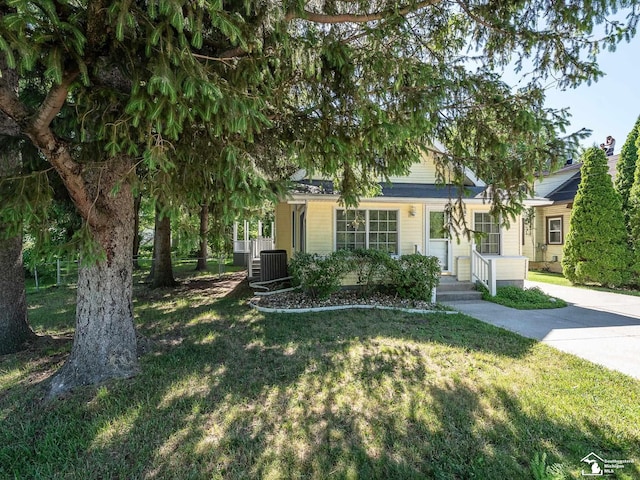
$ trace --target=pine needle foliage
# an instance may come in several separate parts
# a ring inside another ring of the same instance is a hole
[[[598,284],[606,286],[619,286],[627,284],[630,278],[631,254],[627,240],[627,234],[621,207],[620,197],[614,188],[608,171],[607,160],[603,151],[595,146],[585,151],[582,159],[581,180],[574,202],[571,214],[569,232],[566,239],[562,264],[564,276],[574,283],[585,284]]]
[[[634,269],[633,267],[634,278],[633,282],[636,286],[640,286],[640,159],[636,164],[633,183],[629,193],[629,205],[628,210],[629,214],[628,221],[628,227],[630,234],[631,242],[634,254]],[[639,153],[638,159],[640,156],[640,134],[636,139],[636,148]]]
[[[620,157],[616,166],[617,171],[615,183],[616,190],[620,194],[622,203],[622,209],[625,216],[625,220],[628,224],[631,213],[630,202],[630,194],[631,188],[634,182],[634,176],[638,162],[638,150],[636,142],[640,133],[640,117],[639,117],[628,135],[620,153]],[[629,231],[631,230],[629,225]]]
[[[630,14],[628,27],[619,22],[603,22],[607,15],[629,6],[629,1],[596,2],[582,7],[579,16],[570,5],[544,0],[500,8],[466,2],[455,5],[428,2],[362,1],[337,3],[252,1],[237,2],[166,0],[148,2],[114,1],[70,2],[14,0],[3,7],[0,25],[0,50],[27,85],[39,82],[46,91],[65,86],[74,134],[65,137],[71,144],[92,143],[96,149],[76,149],[88,162],[124,154],[141,159],[149,169],[173,170],[178,175],[175,146],[189,137],[187,129],[206,127],[206,133],[220,151],[200,164],[204,173],[210,166],[216,176],[247,152],[256,159],[256,143],[267,140],[273,156],[292,165],[333,177],[345,203],[352,205],[382,179],[407,172],[410,165],[419,159],[422,149],[440,141],[447,150],[437,158],[443,171],[451,166],[462,188],[465,167],[492,184],[495,214],[515,214],[530,191],[534,174],[566,157],[581,135],[564,136],[568,112],[544,108],[543,82],[552,75],[564,87],[595,80],[602,74],[594,61],[596,53],[630,37],[638,14]],[[530,59],[533,69],[523,87],[515,92],[503,81],[499,70],[514,63],[521,69]],[[227,188],[242,190],[247,183],[232,174],[221,181]],[[597,39],[591,34],[598,23],[604,25],[604,35]],[[542,29],[537,19],[544,10],[546,23]],[[249,188],[250,202],[259,195]]]

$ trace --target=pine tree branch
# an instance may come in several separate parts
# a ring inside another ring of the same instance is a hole
[[[406,7],[397,9],[377,12],[366,14],[325,14],[313,12],[308,10],[304,10],[301,15],[295,12],[290,12],[285,15],[285,21],[290,21],[296,19],[300,19],[316,23],[330,24],[349,23],[365,23],[382,20],[392,15],[405,16],[422,8],[435,5],[442,0],[427,0]]]
[[[35,132],[48,128],[53,120],[58,114],[66,101],[70,86],[77,77],[80,72],[74,72],[69,74],[64,75],[62,83],[51,88],[37,112],[31,119],[29,129]]]
[[[5,80],[0,77],[0,110],[13,120],[19,126],[21,131],[28,136],[56,170],[67,188],[74,203],[83,217],[91,226],[98,227],[106,222],[104,215],[95,208],[95,201],[90,197],[82,175],[82,168],[72,157],[68,145],[55,135],[51,129],[51,123],[65,103],[70,86],[79,74],[74,72],[64,76],[62,83],[53,87],[35,114],[31,116],[28,109],[19,99],[16,92],[9,88]]]

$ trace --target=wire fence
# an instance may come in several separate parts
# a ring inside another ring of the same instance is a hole
[[[36,291],[53,286],[71,286],[77,284],[78,274],[78,260],[58,259],[52,262],[43,262],[31,267],[24,266],[28,274],[26,279],[27,289]],[[236,271],[243,268],[232,266],[229,257],[208,257],[206,273],[221,276],[229,271]],[[172,266],[175,274],[179,275],[186,272],[195,270],[199,258],[172,258]],[[139,258],[134,265],[134,279],[140,282],[144,281],[151,270],[153,259],[149,258]]]

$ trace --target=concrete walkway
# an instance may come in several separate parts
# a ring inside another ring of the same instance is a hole
[[[545,310],[518,310],[484,301],[471,301],[449,302],[448,305],[461,312],[490,324],[515,332],[523,336],[541,341],[563,351],[640,379],[640,297],[527,281],[525,288],[538,287],[546,293],[569,302],[570,306],[565,308]]]

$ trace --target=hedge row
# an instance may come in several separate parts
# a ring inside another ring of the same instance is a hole
[[[355,284],[361,295],[368,296],[379,291],[397,295],[402,298],[430,301],[432,290],[439,284],[440,274],[440,266],[437,258],[415,254],[404,255],[397,259],[392,258],[389,254],[376,250],[359,249],[352,251],[338,251],[326,256],[306,253],[296,253],[290,261],[289,271],[296,285],[300,285],[304,292],[314,298],[325,298],[342,288],[344,278],[355,277]]]

